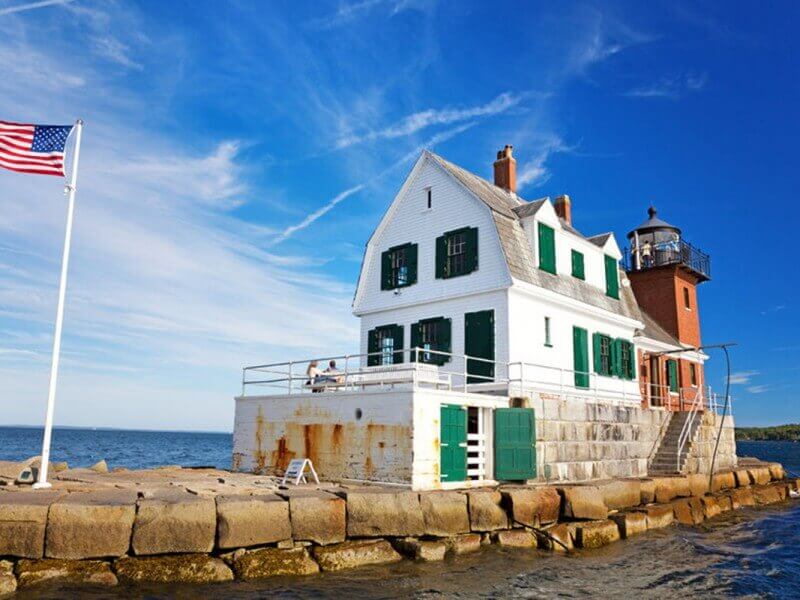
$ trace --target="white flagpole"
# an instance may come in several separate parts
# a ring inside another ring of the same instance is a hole
[[[54,413],[54,408],[59,362],[67,278],[71,241],[79,156],[83,120],[77,119],[75,127],[76,136],[70,176],[70,180],[66,187],[68,198],[68,208],[59,293],[55,329],[47,406],[40,468],[37,482],[33,485],[34,489],[50,488],[51,484],[47,480],[50,453],[51,437]]]

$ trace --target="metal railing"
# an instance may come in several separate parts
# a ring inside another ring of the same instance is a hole
[[[661,242],[652,244],[645,250],[644,245],[640,244],[638,251],[635,246],[630,248],[626,247],[623,252],[623,264],[626,271],[633,271],[644,270],[655,267],[676,264],[682,264],[708,278],[711,276],[711,269],[710,256],[681,239]]]
[[[599,397],[639,403],[641,399],[636,381],[601,376],[592,372],[585,372],[527,362],[506,363],[468,355],[462,355],[422,348],[334,356],[244,367],[242,378],[242,396],[246,396],[256,388],[270,394],[289,394],[363,390],[378,387],[422,387],[480,393],[484,392],[520,395],[532,391]],[[323,367],[332,361],[336,364],[336,370],[309,375],[308,367],[314,361]]]

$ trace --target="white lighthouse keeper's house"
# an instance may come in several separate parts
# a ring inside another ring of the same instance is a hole
[[[622,254],[612,233],[586,237],[573,228],[570,200],[568,196],[527,202],[516,195],[515,162],[510,145],[503,148],[494,163],[494,185],[428,151],[423,152],[368,241],[353,304],[354,314],[360,318],[360,356],[337,357],[337,373],[311,379],[306,376],[307,361],[246,368],[243,394],[235,400],[234,469],[281,472],[292,458],[311,458],[321,477],[405,484],[417,489],[464,487],[510,480],[573,481],[606,477],[643,476],[670,420],[670,411],[652,407],[641,395],[635,343],[670,348],[702,367],[704,354],[686,349],[641,312],[624,271],[618,267]]]

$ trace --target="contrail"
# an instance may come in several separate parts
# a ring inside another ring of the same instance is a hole
[[[41,1],[5,8],[0,8],[0,16],[41,8],[54,5],[61,5],[73,2],[75,0],[41,0]]]
[[[342,201],[383,177],[393,170],[417,156],[422,150],[447,140],[474,126],[476,122],[471,122],[435,135],[426,142],[408,153],[370,179],[341,192],[326,204],[307,216],[300,222],[287,228],[272,240],[269,245],[274,246],[284,241],[297,232],[306,228],[331,210]]]

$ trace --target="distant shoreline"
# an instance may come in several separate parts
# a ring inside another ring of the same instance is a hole
[[[52,430],[72,430],[95,431],[110,431],[148,433],[170,433],[193,434],[205,434],[232,435],[232,431],[196,430],[155,429],[119,428],[121,427],[99,427],[77,426],[65,426],[54,426]],[[43,430],[42,426],[36,425],[12,424],[10,425],[0,425],[0,429],[34,429]]]
[[[736,441],[787,441],[800,442],[800,424],[788,424],[779,426],[765,427],[739,427],[735,428]]]

